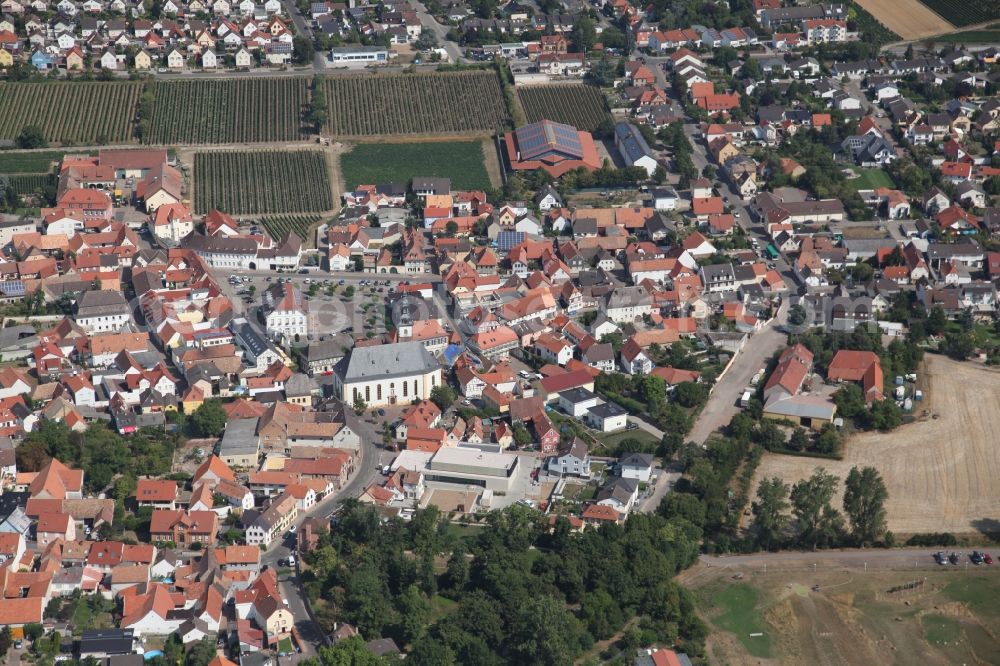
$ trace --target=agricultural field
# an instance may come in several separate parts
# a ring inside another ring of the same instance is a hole
[[[153,88],[155,100],[148,130],[143,137],[143,142],[149,144],[202,144],[297,141],[305,139],[302,129],[302,114],[308,98],[308,79],[301,77],[213,79],[159,82]]]
[[[953,4],[950,0],[928,0],[927,4],[919,0],[857,0],[857,4],[869,12],[874,18],[903,39],[910,40],[919,39],[952,31],[954,26],[927,6],[932,3]]]
[[[32,151],[30,152],[0,152],[0,174],[43,174],[52,172],[55,163],[62,160],[64,151]]]
[[[478,70],[474,71],[417,74],[371,75],[326,77],[325,92],[328,103],[329,127],[331,134],[337,137],[459,133],[495,133],[503,128],[508,118],[503,92],[497,75],[494,71]]]
[[[823,460],[766,453],[756,471],[751,496],[755,495],[760,479],[777,476],[791,484],[809,476],[815,467],[821,466],[842,479],[853,466],[873,466],[880,471],[890,494],[886,504],[888,526],[897,536],[928,532],[976,533],[995,530],[1000,502],[1000,459],[996,454],[996,443],[1000,441],[1000,370],[951,360],[943,356],[927,354],[918,375],[918,388],[924,389],[925,401],[916,404],[919,419],[890,433],[861,433],[846,440],[842,460]],[[975,398],[970,398],[970,387],[974,387]],[[839,496],[834,503],[840,507]]]
[[[317,215],[281,215],[279,216],[268,216],[261,219],[262,224],[272,238],[277,241],[284,237],[287,232],[292,231],[304,241],[308,241],[310,237],[310,230],[321,218]]]
[[[359,144],[341,157],[341,167],[346,187],[353,188],[360,184],[391,182],[408,183],[414,176],[439,177],[450,177],[453,190],[490,189],[491,182],[484,163],[485,158],[482,141],[466,141],[462,142],[434,142],[391,144]]]
[[[997,24],[993,24],[986,29],[953,33],[936,37],[936,41],[942,42],[962,44],[992,44],[1000,42],[1000,29],[997,29]]]
[[[142,84],[137,82],[45,82],[41,83],[0,83],[0,139],[13,141],[26,125],[39,125],[49,142],[65,145],[90,145],[129,142],[133,136],[133,122]]]
[[[778,560],[764,573],[761,567],[742,568],[741,580],[733,580],[733,568],[700,569],[700,577],[688,584],[693,589],[702,617],[711,625],[706,649],[709,663],[740,665],[763,664],[994,664],[1000,660],[1000,612],[994,601],[1000,590],[1000,571],[982,568],[906,571],[900,570],[864,575],[860,571],[822,570],[815,574],[804,558],[801,567],[785,567]]]
[[[43,190],[50,185],[55,186],[56,176],[48,174],[14,174],[10,175],[0,175],[0,184],[5,183],[11,187],[17,195],[22,195],[33,194],[39,190]]]
[[[524,111],[526,123],[531,123],[546,119],[574,126],[578,129],[593,132],[604,120],[610,120],[610,114],[603,94],[600,89],[592,86],[573,84],[558,84],[521,87],[517,89],[517,94]]]
[[[960,27],[987,22],[991,20],[1000,19],[1000,4],[994,1],[984,0],[973,2],[957,2],[953,0],[921,0],[922,3],[956,27]]]
[[[241,152],[220,152],[196,153],[194,164],[194,196],[197,214],[203,214],[216,209],[238,216],[278,213],[297,213],[326,211],[332,208],[331,190],[325,153],[317,151],[257,151]]]

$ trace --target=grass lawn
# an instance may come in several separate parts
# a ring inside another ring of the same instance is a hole
[[[934,644],[954,643],[961,637],[961,627],[956,619],[936,613],[930,613],[921,617],[921,622],[925,631],[925,638],[929,643]]]
[[[52,172],[53,161],[61,160],[65,151],[38,151],[36,152],[0,152],[0,173],[6,174],[13,173],[37,173],[42,174]]]
[[[744,582],[725,586],[710,597],[711,606],[720,608],[723,612],[714,619],[714,624],[734,634],[752,656],[762,658],[769,658],[771,654],[771,644],[768,628],[762,619],[762,613],[757,607],[760,601],[760,591]],[[748,634],[760,632],[764,635],[751,638]]]
[[[951,600],[965,603],[973,613],[978,615],[995,616],[1000,612],[995,603],[999,591],[996,577],[974,576],[954,580],[944,587],[943,594]]]
[[[452,190],[489,189],[491,185],[484,161],[483,145],[482,141],[456,141],[395,144],[377,143],[357,144],[352,151],[341,156],[343,176],[347,187],[353,188],[361,184],[373,184],[391,182],[406,184],[414,177],[450,177]]]
[[[855,172],[859,174],[859,178],[851,179],[846,181],[849,186],[856,191],[874,189],[879,187],[894,188],[895,186],[892,180],[886,172],[880,169],[855,169]]]
[[[598,439],[604,443],[608,448],[612,450],[618,446],[621,441],[628,439],[634,439],[644,445],[658,446],[659,442],[653,435],[640,428],[631,431],[627,430],[599,435]]]
[[[278,650],[279,654],[291,654],[295,652],[295,650],[291,640],[288,636],[280,640],[278,644]]]
[[[444,534],[458,539],[464,541],[469,541],[477,538],[484,526],[473,524],[460,524],[448,522],[443,530]]]
[[[429,624],[433,624],[454,610],[457,606],[457,602],[439,595],[436,595],[430,599],[431,612],[430,613]]]

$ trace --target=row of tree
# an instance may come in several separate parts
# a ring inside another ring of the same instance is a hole
[[[761,549],[774,550],[791,546],[811,549],[842,546],[868,546],[880,543],[891,545],[893,541],[891,533],[887,532],[885,504],[889,493],[878,471],[872,467],[853,467],[844,482],[843,514],[832,505],[840,480],[822,468],[816,468],[811,476],[790,486],[778,476],[762,480],[751,508],[754,518],[754,544]],[[849,522],[845,526],[844,514]]]

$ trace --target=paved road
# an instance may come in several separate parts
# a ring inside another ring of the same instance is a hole
[[[703,445],[711,434],[727,424],[738,410],[738,400],[756,372],[763,367],[771,356],[786,343],[786,335],[776,330],[778,325],[783,324],[787,315],[788,301],[787,296],[782,302],[776,317],[751,337],[726,374],[717,382],[709,399],[687,439]],[[737,216],[737,221],[749,238],[756,239],[760,248],[766,247],[769,241],[762,229],[753,227],[750,212],[737,191],[733,189],[729,181],[721,181],[721,194]],[[693,146],[692,160],[699,170],[709,163],[704,143],[694,135],[700,130],[697,125],[689,123],[685,125],[685,132]],[[783,276],[790,293],[794,293],[797,286],[791,276],[791,268],[783,258],[773,263],[775,268]]]
[[[286,15],[290,17],[296,29],[297,34],[307,37],[311,42],[315,43],[311,27],[306,18],[302,16],[293,0],[282,0],[282,6]],[[317,71],[326,71],[326,61],[324,52],[317,51],[314,56],[312,68]]]
[[[698,418],[687,439],[702,445],[712,433],[726,426],[739,409],[738,401],[751,379],[787,341],[787,334],[777,331],[776,325],[785,321],[788,309],[787,298],[782,304],[777,316],[749,339],[724,376],[717,382],[709,399]]]
[[[301,274],[297,272],[281,272],[269,270],[227,270],[226,274],[219,277],[226,279],[230,275],[246,276],[265,279],[270,276],[273,280],[280,277],[295,282],[303,282],[307,278],[312,281],[329,279],[337,281],[342,279],[347,283],[357,284],[362,281],[369,281],[376,280],[381,282],[388,281],[392,283],[409,282],[414,284],[433,283],[442,282],[442,276],[434,274],[383,274],[361,273],[353,271],[326,271],[318,269],[312,269],[306,274]]]
[[[447,39],[447,35],[449,28],[440,24],[428,11],[424,4],[418,0],[411,0],[411,4],[417,13],[417,15],[424,29],[429,30],[436,36],[439,46],[445,49],[451,62],[456,63],[462,62],[464,58],[461,48],[454,42]]]
[[[820,569],[834,567],[858,569],[893,569],[908,568],[931,569],[953,569],[966,566],[971,549],[963,550],[932,548],[904,548],[902,549],[872,549],[828,550],[812,552],[798,552],[760,553],[748,555],[721,556],[702,555],[698,558],[700,563],[710,567],[733,568],[751,568],[763,570],[765,566],[773,570],[814,568]],[[940,549],[947,553],[954,551],[961,555],[959,566],[945,565],[937,565],[932,555]]]
[[[376,464],[379,458],[379,451],[373,443],[379,439],[367,424],[362,421],[361,428],[369,431],[362,435],[362,445],[357,466],[353,475],[343,487],[329,495],[306,512],[299,515],[294,524],[298,528],[307,517],[328,517],[344,499],[357,497],[373,480],[376,474]],[[305,606],[304,597],[305,593],[299,582],[298,575],[284,575],[279,581],[279,588],[295,619],[296,628],[305,643],[301,657],[313,656],[317,647],[323,643],[323,636],[320,630],[311,620]],[[286,558],[294,552],[294,536],[285,536],[282,541],[271,546],[262,556],[261,563],[275,568],[278,561]]]

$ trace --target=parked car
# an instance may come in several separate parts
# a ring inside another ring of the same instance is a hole
[[[945,565],[947,562],[947,558],[943,551],[939,551],[934,554],[935,561],[939,565]]]
[[[992,565],[993,561],[993,559],[989,553],[983,553],[983,559],[985,564],[988,565]]]
[[[978,551],[973,551],[970,555],[970,560],[974,565],[978,566],[982,564],[984,559],[982,554]]]
[[[954,552],[952,552],[949,556],[949,562],[953,565],[958,565],[960,560],[959,555]]]

